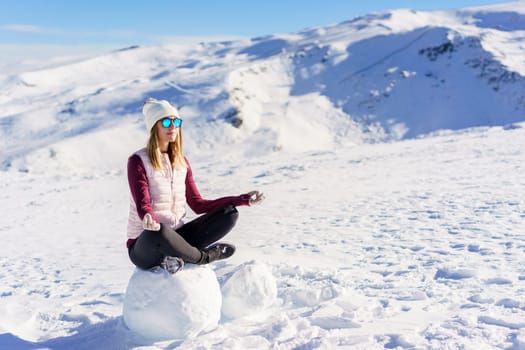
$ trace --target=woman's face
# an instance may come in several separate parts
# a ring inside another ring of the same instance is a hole
[[[179,134],[180,126],[176,128],[173,121],[178,118],[172,117],[167,117],[158,121],[156,125],[157,129],[157,132],[160,143],[174,142]],[[168,124],[164,119],[169,119],[172,121]],[[166,128],[164,125],[170,125]]]

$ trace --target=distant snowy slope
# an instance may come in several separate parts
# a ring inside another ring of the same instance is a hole
[[[144,132],[140,114],[141,103],[148,96],[167,99],[179,106],[185,119],[185,139],[187,150],[203,156],[210,150],[235,156],[264,154],[279,150],[292,152],[333,148],[342,145],[387,141],[415,137],[445,129],[459,129],[477,126],[503,125],[523,120],[525,115],[525,2],[513,2],[508,4],[449,11],[420,12],[403,9],[360,17],[337,25],[243,41],[204,43],[194,46],[174,45],[144,48],[136,47],[61,66],[16,74],[0,71],[0,169],[31,171],[69,170],[80,171],[110,171],[121,167],[124,157],[141,144]],[[74,163],[80,144],[87,163]],[[119,146],[113,147],[113,140],[118,140]],[[103,157],[99,146],[104,145]]]

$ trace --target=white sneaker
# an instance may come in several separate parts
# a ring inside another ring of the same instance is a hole
[[[160,265],[161,268],[167,271],[171,274],[174,274],[183,269],[184,263],[184,262],[181,258],[170,256],[166,256],[163,260]]]

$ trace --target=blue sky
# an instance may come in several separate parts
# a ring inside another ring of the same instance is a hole
[[[436,9],[445,9],[511,2],[494,0],[446,0],[440,1],[412,0],[365,0],[361,1],[339,0],[153,0],[129,1],[111,0],[2,0],[2,10],[0,14],[0,46],[6,55],[6,48],[13,51],[17,47],[69,47],[79,49],[92,47],[117,48],[133,45],[151,45],[191,38],[198,40],[205,38],[254,37],[277,33],[294,32],[306,28],[338,23],[366,13],[397,8],[410,8],[419,10]]]

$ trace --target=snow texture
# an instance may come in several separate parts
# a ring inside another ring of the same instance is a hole
[[[240,318],[246,316],[255,316],[259,313],[277,302],[277,286],[276,281],[271,272],[264,264],[257,264],[252,262],[241,265],[226,281],[223,285],[221,289],[223,297],[222,314],[225,318],[230,319]]]
[[[217,326],[220,318],[222,296],[215,272],[208,267],[199,267],[195,265],[187,264],[185,268],[173,275],[160,268],[154,271],[148,271],[136,269],[129,282],[124,299],[123,308],[123,319],[128,328],[146,338],[157,340],[174,339],[185,339],[196,335],[205,330]]]

